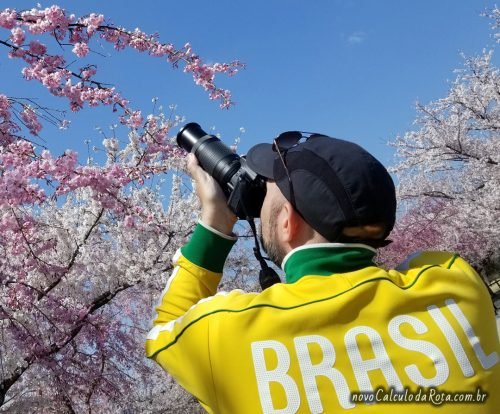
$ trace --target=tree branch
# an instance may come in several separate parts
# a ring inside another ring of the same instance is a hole
[[[86,233],[83,239],[82,243],[78,244],[75,250],[72,255],[64,273],[56,280],[50,285],[44,289],[43,293],[39,293],[37,300],[41,300],[45,296],[59,284],[62,280],[65,275],[69,273],[73,266],[80,251],[80,248],[86,243],[92,232],[95,228],[99,222],[104,212],[104,208],[102,207],[95,220]]]
[[[142,282],[141,281],[137,281],[131,284],[125,284],[112,291],[108,291],[95,298],[89,306],[87,314],[80,320],[76,324],[66,337],[62,342],[52,344],[45,352],[34,352],[30,355],[24,358],[25,365],[21,366],[18,366],[14,372],[7,378],[4,378],[2,382],[0,382],[0,407],[2,406],[5,400],[5,396],[8,391],[19,379],[28,368],[38,360],[49,357],[58,352],[75,339],[85,325],[85,322],[89,316],[100,309],[114,299],[117,294]]]

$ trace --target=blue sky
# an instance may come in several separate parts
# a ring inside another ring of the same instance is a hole
[[[213,1],[185,0],[99,1],[95,0],[77,1],[64,0],[56,3],[75,14],[102,13],[114,23],[131,29],[138,27],[146,32],[159,32],[161,40],[181,46],[188,40],[204,59],[211,62],[239,59],[248,67],[234,78],[219,78],[219,85],[231,90],[237,105],[229,110],[220,110],[217,104],[208,100],[204,91],[194,85],[190,76],[170,69],[167,63],[131,52],[112,55],[105,59],[96,55],[101,81],[115,84],[135,107],[148,114],[152,107],[151,98],[157,97],[163,105],[176,104],[178,113],[208,129],[214,126],[227,143],[231,143],[241,127],[245,128],[239,152],[244,152],[255,143],[267,141],[282,131],[295,129],[321,132],[360,143],[387,165],[392,162],[392,151],[385,143],[413,127],[416,100],[424,103],[445,96],[456,69],[462,66],[461,52],[470,55],[479,54],[483,48],[493,48],[489,20],[479,15],[495,3],[484,0],[319,0],[315,1],[295,0]],[[108,109],[69,115],[73,126],[64,133],[48,129],[43,134],[49,146],[83,149],[82,141],[87,138],[98,144],[102,139],[95,130],[98,125],[104,129],[115,120]],[[47,96],[40,87],[21,81],[18,64],[8,61],[5,54],[0,60],[0,91],[10,96]],[[31,8],[37,1],[4,0],[1,7]],[[40,2],[45,8],[54,3]]]

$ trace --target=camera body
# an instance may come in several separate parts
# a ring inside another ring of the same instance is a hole
[[[212,135],[207,134],[197,123],[188,123],[177,133],[177,144],[185,150],[194,154],[198,160],[202,168],[218,182],[227,198],[228,207],[241,219],[258,218],[266,192],[265,179],[250,169],[244,157],[238,156],[219,139]]]

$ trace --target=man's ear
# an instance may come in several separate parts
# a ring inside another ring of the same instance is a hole
[[[303,222],[302,218],[300,216],[289,202],[285,202],[282,207],[278,220],[281,231],[279,236],[283,242],[290,243],[297,238],[301,226]]]

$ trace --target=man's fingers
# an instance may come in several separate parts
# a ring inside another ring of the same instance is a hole
[[[194,180],[197,181],[201,178],[200,174],[204,172],[200,166],[197,159],[194,154],[190,153],[189,153],[187,157],[187,168],[189,173]]]
[[[201,167],[196,157],[192,154],[188,154],[187,161],[187,167],[188,171],[195,183],[207,188],[210,188],[211,184],[215,182],[213,178]],[[201,195],[197,189],[197,191],[201,197]]]
[[[197,159],[195,155],[191,153],[187,154],[187,166],[189,171],[191,169],[193,165],[199,165]]]
[[[200,199],[201,205],[201,218],[204,223],[226,234],[230,235],[237,218],[227,205],[227,201],[223,191],[214,178],[201,168],[197,159],[193,154],[188,154],[187,159],[187,169],[193,180],[193,187]]]

